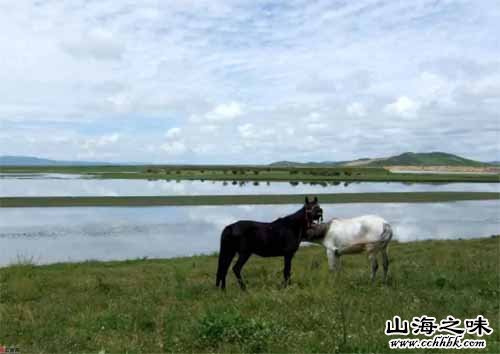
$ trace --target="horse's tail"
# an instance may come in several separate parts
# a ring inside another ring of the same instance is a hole
[[[225,280],[227,273],[229,267],[234,256],[236,252],[232,243],[232,226],[230,225],[225,227],[221,235],[220,245],[220,249],[218,261],[218,265],[216,277],[216,285],[217,287],[221,286],[222,289],[225,288]]]
[[[393,232],[392,228],[390,224],[386,222],[384,222],[383,226],[383,230],[381,236],[382,243],[382,247],[383,249],[387,248],[387,247],[393,236]]]

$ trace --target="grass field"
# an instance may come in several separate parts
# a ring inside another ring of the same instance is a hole
[[[209,180],[232,181],[343,181],[362,181],[385,182],[389,181],[410,182],[500,182],[500,174],[439,174],[393,173],[383,168],[377,167],[282,167],[258,166],[220,166],[154,165],[152,166],[85,166],[15,167],[1,166],[0,173],[70,173],[87,175],[93,178],[122,179],[147,179],[154,180],[158,179],[173,180]]]
[[[248,284],[248,292],[240,292],[233,275],[229,274],[227,292],[220,292],[213,286],[217,260],[216,255],[162,260],[136,260],[117,262],[92,262],[39,266],[20,264],[0,269],[0,344],[17,345],[21,352],[54,353],[69,352],[76,353],[104,351],[108,353],[209,352],[288,352],[292,353],[315,352],[390,352],[384,332],[385,321],[397,315],[410,320],[414,316],[429,315],[441,320],[449,314],[461,319],[485,315],[495,332],[486,338],[488,347],[480,353],[496,353],[500,352],[499,303],[499,237],[475,240],[431,241],[390,245],[391,271],[389,285],[381,285],[380,274],[374,286],[369,283],[369,270],[367,258],[360,255],[344,257],[340,274],[329,274],[323,249],[318,247],[306,247],[299,250],[293,262],[292,287],[280,289],[282,259],[252,257],[243,272]],[[462,353],[474,353],[463,349]]]
[[[110,197],[0,197],[0,207],[61,207],[94,206],[184,206],[207,205],[291,204],[302,204],[305,194],[284,194],[282,195],[232,195],[178,196],[132,196]],[[473,200],[500,200],[500,193],[491,192],[388,192],[386,193],[348,193],[326,194],[315,194],[319,199],[321,203],[407,203],[430,202],[443,202]]]

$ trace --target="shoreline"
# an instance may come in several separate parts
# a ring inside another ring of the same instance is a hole
[[[70,266],[86,265],[88,264],[105,266],[145,262],[163,262],[194,260],[200,258],[217,258],[219,254],[217,250],[212,252],[192,254],[193,255],[183,255],[168,257],[142,257],[119,259],[91,259],[72,261],[71,260],[42,263],[38,263],[32,259],[20,259],[14,262],[2,265],[0,263],[0,271],[10,268],[27,266],[40,268],[47,267]],[[466,238],[432,239],[428,239],[405,241],[401,241],[394,239],[390,243],[392,246],[397,245],[408,246],[413,244],[434,243],[445,243],[450,242],[455,243],[465,241],[477,241],[493,239],[500,239],[500,233],[485,236]],[[298,249],[312,248],[325,249],[320,244],[303,241]],[[267,259],[266,258],[254,255],[257,258]]]

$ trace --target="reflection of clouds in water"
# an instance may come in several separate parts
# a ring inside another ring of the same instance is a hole
[[[403,222],[399,222],[397,225],[393,225],[393,239],[402,242],[408,242],[416,239],[417,237],[415,236],[419,235],[420,231],[416,225],[408,223],[407,223]]]
[[[226,206],[222,207],[218,206],[202,206],[194,208],[188,214],[190,221],[201,221],[207,223],[211,223],[216,226],[222,231],[224,227],[239,220],[251,220],[263,222],[270,222],[281,216],[285,216],[294,212],[300,208],[284,205],[272,205],[274,206],[264,205],[255,206],[251,205],[242,205],[238,206]]]
[[[77,261],[89,259],[121,259],[145,257],[171,257],[213,252],[218,250],[220,234],[225,226],[238,220],[245,219],[267,222],[292,213],[299,209],[301,205],[243,205],[236,206],[162,207],[144,207],[28,208],[3,208],[0,220],[0,265],[15,261],[17,255],[37,257],[42,263],[62,261]],[[367,214],[379,214],[393,225],[396,239],[403,242],[427,239],[471,238],[499,234],[499,212],[500,202],[496,201],[413,204],[324,204],[325,221],[335,217],[347,218]]]
[[[150,181],[146,180],[126,179],[48,179],[39,178],[23,179],[9,177],[11,178],[0,178],[0,195],[5,196],[114,196],[137,195],[216,195],[247,194],[277,194],[298,193],[302,194],[359,192],[438,191],[500,191],[500,184],[488,183],[462,183],[434,185],[430,184],[407,184],[394,182],[388,183],[380,183],[368,182],[352,183],[347,186],[329,183],[324,186],[317,184],[300,183],[295,186],[287,182],[273,182],[269,184],[262,182],[258,186],[250,182],[241,185],[237,182],[234,186],[230,180],[226,185],[219,181],[192,181],[158,180]]]
[[[228,225],[237,221],[237,217],[229,210],[222,212],[215,207],[207,207],[200,207],[199,206],[200,210],[192,210],[188,212],[188,217],[191,222],[195,221],[213,225],[216,229],[220,230],[219,233],[221,233],[224,227]]]
[[[254,205],[238,205],[237,208],[245,211],[246,212],[250,212],[254,211],[255,207]]]
[[[186,183],[182,183],[174,181],[149,181],[148,184],[149,189],[154,191],[153,195],[154,194],[162,194],[170,195],[168,194],[179,195],[188,195],[190,194],[185,192],[187,192],[186,187],[190,187]],[[164,193],[157,193],[160,191]]]
[[[119,226],[99,225],[85,225],[70,227],[64,229],[40,231],[26,230],[27,235],[0,234],[0,244],[8,242],[8,247],[0,247],[0,264],[5,264],[17,260],[18,255],[26,259],[35,258],[41,263],[95,259],[104,260],[123,259],[143,257],[155,257],[164,258],[205,253],[218,243],[218,231],[210,224],[192,222],[179,224],[135,225],[129,225],[123,224]]]

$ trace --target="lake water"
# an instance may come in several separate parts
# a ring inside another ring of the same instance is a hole
[[[280,182],[249,182],[243,183],[230,181],[226,182],[214,181],[178,181],[156,180],[152,181],[135,179],[102,179],[82,178],[78,175],[66,174],[0,174],[0,196],[6,197],[37,196],[123,196],[176,195],[223,195],[246,194],[293,194],[377,192],[410,192],[433,191],[469,191],[500,192],[500,183],[450,183],[446,184],[382,182],[328,183],[319,184]]]
[[[148,207],[137,208],[125,207],[32,208],[0,208],[0,266],[24,260],[31,260],[37,263],[48,263],[68,261],[99,260],[117,260],[146,257],[153,258],[165,258],[210,253],[218,250],[220,233],[225,225],[240,219],[251,219],[263,221],[271,221],[276,218],[294,212],[299,206],[287,205],[248,206]],[[388,220],[394,227],[395,239],[403,242],[430,239],[448,239],[481,237],[500,233],[499,222],[500,201],[468,201],[461,202],[414,204],[396,203],[350,204],[322,205],[326,217],[350,217],[365,214],[377,214]],[[312,191],[305,186],[303,191]]]

